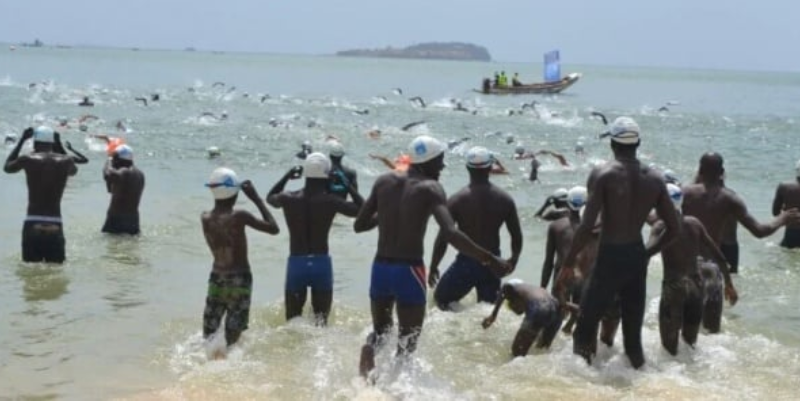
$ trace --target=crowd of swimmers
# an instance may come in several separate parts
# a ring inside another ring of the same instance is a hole
[[[514,198],[489,180],[497,168],[497,157],[485,147],[475,146],[466,151],[464,166],[470,182],[448,198],[439,180],[449,145],[427,135],[412,140],[401,161],[373,155],[393,170],[377,177],[366,199],[360,195],[356,172],[342,164],[346,148],[338,141],[331,142],[327,154],[313,151],[308,142],[297,156],[301,163],[288,169],[263,198],[252,181],[240,178],[233,170],[222,167],[213,170],[206,184],[213,197],[213,207],[201,215],[202,230],[213,258],[203,316],[203,336],[209,338],[223,327],[227,346],[233,346],[248,327],[253,280],[248,256],[245,226],[275,236],[281,229],[266,205],[282,210],[289,233],[284,294],[286,320],[300,316],[309,295],[315,323],[326,326],[333,299],[333,264],[328,241],[332,223],[337,213],[354,219],[353,230],[357,233],[378,229],[369,287],[373,328],[361,350],[359,370],[367,378],[375,366],[375,356],[395,325],[398,331],[397,355],[407,355],[415,351],[427,311],[427,286],[434,287],[433,298],[437,307],[448,312],[474,289],[479,302],[494,304],[493,312],[480,323],[487,329],[494,323],[503,303],[523,319],[510,347],[512,356],[526,355],[531,347],[548,349],[560,329],[573,335],[573,351],[591,363],[600,341],[612,347],[620,323],[624,351],[635,369],[646,363],[640,335],[645,311],[648,260],[660,252],[664,267],[658,319],[662,347],[676,355],[680,338],[693,348],[702,326],[711,334],[720,331],[724,299],[733,305],[739,298],[730,275],[738,270],[738,246],[724,246],[739,223],[760,239],[787,225],[782,247],[800,248],[800,162],[796,167],[796,181],[779,184],[773,203],[774,220],[762,224],[749,213],[743,199],[725,185],[723,157],[716,153],[703,153],[695,181],[681,185],[674,175],[642,164],[636,154],[641,141],[639,125],[631,118],[619,117],[601,137],[609,138],[614,159],[591,170],[585,186],[557,190],[535,215],[549,222],[540,285],[510,277],[520,262],[523,245],[522,229]],[[67,181],[87,159],[62,142],[52,127],[27,128],[5,162],[6,173],[26,172],[29,201],[22,234],[23,261],[62,263],[66,258],[60,203]],[[133,149],[124,143],[110,145],[102,174],[111,197],[103,233],[139,234],[139,204],[145,184],[144,174],[133,164]],[[427,269],[422,250],[430,217],[439,228]],[[240,191],[256,206],[258,215],[235,206]],[[440,265],[450,244],[459,252],[450,266],[440,273]],[[504,226],[510,238],[510,255],[501,255],[500,234]],[[286,190],[287,182],[305,178],[299,190]],[[21,155],[22,145],[33,139],[33,153]],[[535,160],[535,154],[520,149],[517,158]],[[641,236],[645,223],[651,226],[646,243]]]

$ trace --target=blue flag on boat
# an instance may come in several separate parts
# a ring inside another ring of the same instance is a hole
[[[545,66],[544,71],[544,78],[545,82],[549,82],[558,81],[561,79],[560,68],[560,58],[558,50],[553,50],[544,54],[544,62]]]

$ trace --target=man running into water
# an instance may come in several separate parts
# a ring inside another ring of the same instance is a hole
[[[339,196],[328,193],[329,179],[331,163],[323,153],[311,153],[306,158],[303,167],[292,167],[267,195],[267,202],[274,207],[283,209],[290,236],[290,255],[288,259],[285,286],[285,316],[287,321],[301,315],[307,296],[307,288],[311,287],[311,302],[317,325],[326,325],[332,302],[333,286],[333,275],[331,259],[329,255],[328,242],[329,232],[336,212],[352,217],[357,215],[363,200],[351,184],[345,188],[355,202],[347,202]],[[302,173],[306,178],[304,189],[284,193],[284,188],[288,180],[300,178]]]
[[[557,188],[551,196],[548,196],[545,202],[535,214],[535,217],[548,221],[554,221],[569,215],[569,210],[567,209],[566,202],[568,191],[566,188]],[[549,206],[553,206],[556,210],[550,210],[545,213]]]
[[[586,359],[589,364],[596,353],[596,338],[599,319],[618,294],[620,302],[625,352],[634,368],[640,368],[645,362],[641,341],[641,335],[646,299],[646,279],[648,259],[677,236],[679,229],[677,216],[660,173],[639,163],[636,153],[640,142],[638,125],[630,117],[618,117],[604,136],[610,136],[615,160],[594,168],[589,177],[587,186],[589,194],[584,216],[576,232],[569,252],[565,258],[558,281],[564,280],[568,282],[576,264],[576,259],[589,240],[598,215],[602,214],[602,230],[600,234],[597,260],[591,276],[588,280],[580,304],[581,311],[573,337],[573,351]],[[664,233],[645,248],[641,233],[642,227],[649,213],[654,207],[665,225]]]
[[[337,141],[330,144],[329,154],[331,163],[331,167],[329,188],[329,192],[342,198],[343,200],[347,198],[349,191],[348,187],[351,186],[357,191],[358,190],[357,179],[357,175],[356,171],[342,164],[342,160],[345,154],[344,146]]]
[[[4,166],[5,173],[14,173],[24,170],[28,189],[28,206],[22,234],[22,259],[26,262],[40,262],[63,263],[66,257],[60,204],[68,178],[78,172],[73,158],[57,151],[61,146],[59,136],[51,127],[41,126],[35,129],[29,128],[24,131],[21,138],[9,155]],[[27,155],[18,155],[27,139],[34,139],[33,152]]]
[[[396,303],[399,333],[398,354],[407,355],[414,351],[424,320],[426,300],[426,277],[423,256],[424,235],[431,214],[442,229],[444,238],[461,252],[489,267],[498,276],[503,276],[511,272],[511,266],[488,251],[478,246],[466,235],[456,228],[452,217],[448,211],[445,192],[438,180],[441,171],[444,167],[444,152],[447,146],[429,136],[421,136],[414,139],[409,146],[411,164],[406,174],[391,172],[380,176],[375,182],[370,195],[361,209],[354,223],[354,231],[362,232],[378,227],[378,248],[372,268],[370,290],[373,331],[362,348],[359,372],[365,377],[374,367],[374,358],[377,347],[385,341],[385,336],[393,325],[392,312]]]
[[[225,339],[228,346],[236,343],[242,332],[248,328],[252,285],[252,278],[248,255],[247,241],[245,227],[250,227],[259,231],[274,235],[279,233],[279,228],[252,184],[249,180],[241,182],[232,170],[225,168],[218,168],[213,171],[207,184],[215,200],[214,209],[202,213],[201,220],[205,238],[214,258],[213,267],[208,280],[208,289],[203,319],[203,336],[207,339],[219,329],[223,315],[225,319]],[[234,208],[240,188],[257,207],[261,215],[261,220],[248,211]]]
[[[725,277],[725,296],[734,306],[738,297],[728,271],[728,265],[722,253],[710,237],[699,220],[691,216],[681,216],[679,222],[681,229],[677,240],[662,249],[661,254],[663,269],[662,289],[659,310],[659,327],[662,345],[672,355],[677,355],[679,334],[689,346],[693,347],[696,342],[703,316],[703,281],[697,264],[701,249],[705,249],[722,269]],[[667,188],[676,210],[680,213],[683,193],[677,185],[667,183]],[[654,224],[650,234],[652,242],[657,240],[665,228],[663,222],[659,221]]]
[[[782,210],[795,208],[794,209],[800,208],[800,160],[796,165],[796,180],[789,182],[785,182],[778,185],[773,202],[772,211],[774,217],[780,215]],[[791,249],[800,247],[800,224],[790,224],[785,228],[783,240],[780,244],[783,247]]]
[[[138,208],[145,184],[145,176],[133,163],[133,150],[127,145],[121,145],[116,148],[112,157],[108,159],[103,169],[103,173],[111,198],[105,223],[102,229],[103,233],[136,235],[140,233]]]
[[[484,147],[473,147],[466,154],[466,166],[470,176],[470,184],[449,198],[446,206],[458,228],[478,245],[496,255],[500,256],[500,228],[505,224],[511,238],[511,257],[508,262],[515,268],[521,252],[523,239],[516,207],[514,200],[507,192],[492,184],[489,179],[494,161],[493,155]],[[453,263],[439,280],[438,267],[447,250],[447,243],[443,228],[436,239],[431,260],[428,282],[431,286],[436,286],[434,296],[437,306],[443,310],[450,310],[451,303],[458,302],[474,288],[477,293],[478,302],[495,303],[500,287],[500,277],[494,272],[480,262],[460,252]]]
[[[723,160],[722,156],[717,153],[706,153],[701,157],[697,183],[682,187],[684,198],[682,209],[684,215],[696,217],[703,225],[716,245],[720,246],[725,233],[725,228],[732,224],[740,223],[757,238],[763,238],[772,234],[786,224],[800,224],[800,212],[795,208],[781,211],[774,220],[766,224],[759,223],[749,212],[743,200],[732,191],[724,186],[722,179],[724,173]],[[712,333],[719,332],[720,328],[723,302],[722,296],[715,296],[706,303],[703,319],[703,326]],[[701,255],[705,259],[710,259],[712,255],[707,251],[701,250]],[[719,276],[723,273],[718,269],[716,275]]]
[[[549,348],[562,322],[561,309],[557,300],[543,288],[529,285],[518,279],[512,279],[503,285],[491,315],[483,320],[482,327],[487,330],[494,322],[504,301],[513,312],[518,315],[525,315],[521,325],[517,332],[511,347],[513,357],[526,356],[531,346],[536,342],[536,349],[545,349]],[[565,307],[575,313],[579,312],[574,304],[567,304]]]

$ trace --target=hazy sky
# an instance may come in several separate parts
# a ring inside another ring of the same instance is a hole
[[[0,42],[32,41],[36,37],[47,43],[83,44],[149,48],[183,48],[192,46],[200,50],[254,51],[282,53],[329,54],[342,49],[365,47],[403,46],[425,41],[466,41],[487,47],[495,61],[540,61],[545,51],[555,48],[561,49],[562,62],[581,64],[640,65],[800,71],[800,0],[585,0],[581,1],[501,0],[228,0],[0,0]]]

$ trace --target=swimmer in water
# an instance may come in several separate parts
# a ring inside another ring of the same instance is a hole
[[[393,161],[388,158],[388,157],[376,154],[370,153],[369,156],[372,159],[381,161],[386,167],[397,172],[407,172],[410,162],[410,157],[406,154],[402,153]]]
[[[778,216],[783,210],[795,208],[800,208],[800,161],[798,161],[795,167],[796,175],[795,180],[781,183],[777,187],[773,201],[772,210],[773,216]],[[781,241],[780,246],[791,249],[800,247],[800,224],[790,224],[785,227],[783,240]]]
[[[331,164],[331,168],[329,180],[329,192],[344,199],[348,197],[349,191],[348,187],[351,186],[357,191],[358,190],[357,173],[355,170],[343,165],[342,160],[345,154],[344,146],[337,140],[330,144],[329,153]]]
[[[482,323],[483,329],[488,329],[495,321],[503,302],[507,303],[509,309],[518,315],[524,315],[522,323],[516,334],[511,347],[512,357],[526,356],[533,345],[538,349],[548,349],[557,334],[562,322],[562,316],[558,301],[544,289],[527,284],[518,279],[509,279],[502,287],[491,315],[485,318]],[[578,307],[572,303],[564,306],[574,313],[578,313]]]
[[[90,107],[94,106],[94,102],[90,101],[88,96],[84,96],[82,100],[78,105],[84,107]]]
[[[312,150],[311,142],[306,140],[301,145],[301,150],[297,153],[295,155],[296,158],[303,160],[305,160],[308,155],[312,153],[313,153],[313,148]]]
[[[123,144],[115,148],[112,157],[108,159],[103,169],[103,177],[107,184],[107,188],[111,196],[106,219],[101,231],[105,233],[137,235],[140,233],[138,208],[145,184],[145,175],[134,165],[132,148]]]
[[[203,315],[203,337],[207,339],[218,330],[225,317],[225,339],[228,347],[237,342],[242,332],[248,328],[252,286],[252,276],[248,257],[245,227],[249,227],[261,232],[275,235],[279,233],[279,227],[250,181],[240,181],[233,170],[225,168],[218,168],[213,171],[207,185],[215,200],[213,209],[202,213],[201,218],[203,233],[214,260],[209,278],[205,309]],[[258,218],[244,209],[234,209],[240,188],[258,209],[262,218]]]

